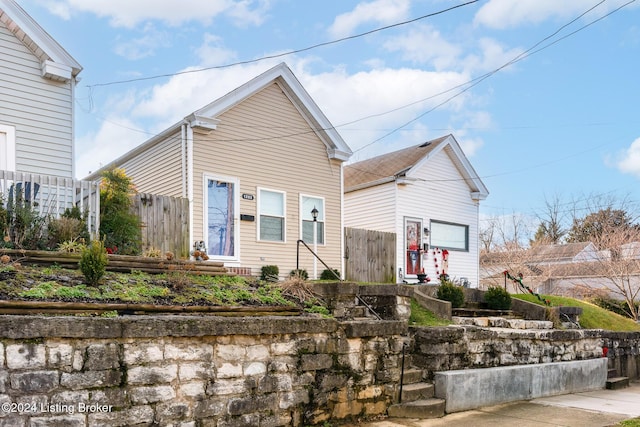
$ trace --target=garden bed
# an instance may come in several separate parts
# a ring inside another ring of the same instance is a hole
[[[186,271],[193,274],[216,276],[223,275],[232,276],[236,273],[228,272],[222,262],[181,260],[170,260],[165,257],[148,257],[107,254],[108,260],[107,271],[130,273],[134,271],[140,271],[152,274],[160,274],[172,271]],[[56,265],[62,267],[76,269],[80,260],[80,254],[60,252],[11,249],[0,249],[0,256],[7,255],[13,260],[25,265],[51,266]]]
[[[135,268],[140,257],[110,256],[110,261],[132,258],[134,262],[126,266],[125,272],[107,271],[95,286],[91,286],[80,271],[73,257],[54,253],[47,257],[39,253],[3,250],[0,254],[14,253],[11,261],[0,264],[0,314],[57,314],[74,315],[171,314],[204,314],[222,316],[288,316],[301,314],[321,301],[313,301],[309,303],[279,283],[270,283],[233,275],[204,273],[184,267],[187,263],[167,262],[177,268],[151,273]]]

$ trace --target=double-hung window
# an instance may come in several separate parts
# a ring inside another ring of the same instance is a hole
[[[325,242],[324,230],[325,216],[325,204],[324,198],[302,195],[300,204],[301,208],[300,217],[302,220],[302,238],[306,243],[313,244],[313,240],[314,224],[317,228],[317,232],[316,236],[318,244],[324,244]],[[317,210],[317,218],[314,223],[312,211],[315,209]]]
[[[285,220],[286,214],[285,207],[286,195],[284,192],[259,188],[258,191],[259,220],[258,224],[259,232],[259,240],[264,241],[285,242],[285,236],[286,224]]]

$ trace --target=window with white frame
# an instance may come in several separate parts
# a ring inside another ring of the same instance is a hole
[[[300,216],[302,220],[302,239],[307,243],[313,244],[313,237],[314,225],[317,227],[317,244],[325,244],[324,231],[325,213],[324,198],[308,196],[303,195],[301,198],[301,211]],[[314,208],[318,211],[317,221],[314,223],[312,212]]]
[[[15,135],[15,127],[0,124],[0,170],[16,172],[16,158]]]
[[[434,247],[465,251],[469,251],[469,227],[466,225],[432,220],[430,223],[431,226],[430,235],[431,246]]]
[[[286,196],[284,192],[258,188],[258,218],[259,240],[281,242],[285,241],[285,234],[286,224],[285,220],[286,214],[285,208]]]

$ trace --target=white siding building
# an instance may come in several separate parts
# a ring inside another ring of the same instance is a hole
[[[418,273],[424,272],[433,284],[443,272],[453,278],[477,288],[479,281],[479,263],[478,230],[479,203],[488,196],[488,190],[478,176],[453,136],[449,135],[429,142],[345,166],[345,226],[350,227],[396,233],[396,281],[416,282]]]
[[[83,68],[13,0],[0,0],[0,106],[0,170],[31,173],[68,178],[74,177],[74,95],[76,77]]]

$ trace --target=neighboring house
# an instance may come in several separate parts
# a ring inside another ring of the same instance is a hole
[[[0,0],[0,97],[0,171],[25,172],[69,178],[74,177],[74,93],[77,75],[82,69],[79,63],[75,60],[13,0]]]
[[[396,233],[396,281],[415,282],[422,269],[434,283],[444,269],[449,276],[476,288],[479,282],[478,262],[479,246],[478,231],[479,203],[488,196],[488,191],[453,136],[449,135],[428,142],[345,166],[345,226],[356,228]]]
[[[481,287],[486,288],[490,286],[503,286],[505,282],[503,272],[508,270],[513,277],[520,275],[524,284],[539,293],[559,295],[581,298],[588,298],[596,296],[604,296],[621,299],[621,289],[626,289],[631,293],[640,293],[640,244],[636,242],[623,245],[622,257],[612,260],[610,250],[599,250],[592,242],[579,242],[575,243],[550,245],[540,245],[524,250],[483,254],[480,261],[481,275]],[[509,291],[515,293],[523,291],[518,284],[507,281],[506,284]]]
[[[74,150],[74,97],[77,77],[83,67],[70,55],[13,0],[0,0],[0,200],[4,203],[11,202],[19,193],[41,216],[59,216],[68,208],[79,206],[88,214],[87,226],[90,233],[95,235],[99,227],[99,201],[96,184],[74,180],[75,173]]]
[[[204,241],[210,260],[223,261],[226,267],[244,273],[259,275],[262,265],[278,265],[281,276],[287,275],[296,265],[297,240],[302,239],[313,248],[313,226],[312,209],[317,208],[317,240],[319,257],[332,268],[342,271],[343,231],[343,163],[351,156],[352,152],[287,66],[283,62],[190,115],[148,141],[92,174],[88,179],[97,179],[102,171],[116,167],[122,168],[133,181],[138,191],[189,199],[190,242]],[[312,278],[313,257],[305,248],[300,248],[300,268],[306,270]],[[325,268],[318,262],[318,274]]]

